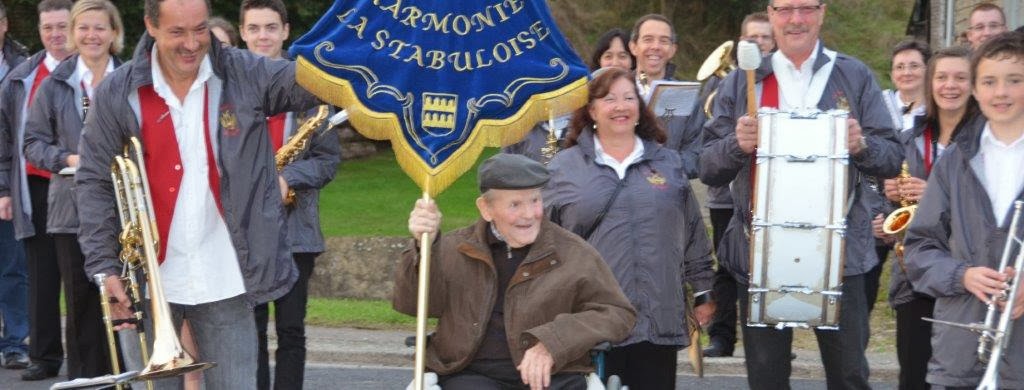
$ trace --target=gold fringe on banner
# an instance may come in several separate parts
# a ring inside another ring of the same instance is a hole
[[[513,116],[499,120],[479,120],[465,143],[456,150],[439,166],[431,169],[410,146],[403,135],[398,116],[393,113],[383,113],[372,111],[362,103],[348,81],[328,74],[319,69],[311,62],[300,56],[297,60],[296,79],[300,85],[326,102],[346,109],[349,113],[349,121],[360,134],[375,140],[390,140],[401,168],[422,190],[435,197],[442,192],[473,166],[485,147],[501,147],[518,142],[539,122],[571,112],[587,103],[587,78],[581,78],[557,90],[532,96]]]

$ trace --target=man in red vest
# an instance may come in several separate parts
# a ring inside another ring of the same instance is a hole
[[[56,65],[71,54],[67,45],[70,22],[70,11],[72,4],[70,0],[44,0],[38,4],[40,38],[45,48],[9,72],[3,85],[0,97],[0,219],[13,220],[16,238],[23,241],[28,272],[30,336],[29,356],[32,362],[22,376],[22,380],[39,380],[56,376],[65,357],[61,342],[61,326],[59,302],[61,286],[61,277],[52,237],[46,233],[47,203],[50,173],[25,162],[22,153],[24,124],[37,87]],[[66,331],[68,335],[74,334],[73,326]],[[78,376],[70,371],[69,376]]]
[[[247,52],[214,46],[208,24],[209,2],[202,0],[145,0],[146,33],[140,41],[132,61],[109,76],[96,92],[96,103],[85,126],[80,144],[80,164],[76,178],[81,223],[80,237],[88,275],[121,273],[116,251],[119,228],[110,174],[111,157],[120,153],[129,136],[141,138],[160,246],[158,257],[163,289],[176,325],[188,319],[201,359],[218,365],[203,373],[206,388],[256,388],[256,333],[252,307],[287,294],[298,276],[286,241],[281,187],[276,170],[265,118],[283,112],[309,109],[319,102],[295,83],[295,65],[289,61],[266,59]],[[128,318],[128,305],[119,280],[110,275],[105,282],[109,292],[118,299],[114,318]],[[180,378],[174,378],[160,385],[179,386]]]
[[[898,173],[903,154],[895,135],[892,121],[880,97],[880,89],[870,69],[859,60],[826,48],[819,35],[826,13],[826,5],[818,0],[772,0],[767,10],[778,50],[763,59],[755,75],[760,107],[774,107],[783,111],[844,109],[850,113],[847,123],[851,204],[846,217],[845,254],[838,330],[815,330],[829,389],[868,389],[868,366],[864,352],[868,338],[868,316],[865,289],[865,274],[878,263],[871,227],[874,197],[864,195],[873,190],[863,176],[892,177]],[[732,72],[720,85],[712,109],[713,116],[704,127],[700,169],[700,180],[710,186],[730,185],[734,206],[734,214],[718,247],[718,259],[737,281],[741,324],[747,323],[750,246],[746,231],[751,223],[751,167],[758,140],[758,121],[746,113],[747,85],[745,71]],[[792,330],[743,326],[742,331],[749,386],[753,389],[771,389],[790,388]],[[799,201],[800,195],[795,193],[792,199],[779,201]]]
[[[268,303],[255,306],[255,312],[258,340],[258,359],[257,386],[258,390],[293,388],[302,388],[306,354],[305,321],[308,293],[308,282],[314,267],[315,258],[326,249],[319,222],[319,190],[332,180],[340,160],[340,145],[337,132],[333,129],[317,129],[318,133],[311,138],[309,149],[303,152],[301,158],[285,167],[281,173],[281,180],[296,193],[294,202],[287,210],[287,241],[299,273],[298,280],[290,292],[274,301],[274,322],[277,338],[273,383],[271,387],[267,331],[269,316]],[[261,56],[278,59],[284,57],[283,46],[289,34],[288,14],[282,0],[243,0],[240,8],[241,36],[249,51]],[[270,139],[275,152],[292,136],[309,113],[287,112],[267,118]]]

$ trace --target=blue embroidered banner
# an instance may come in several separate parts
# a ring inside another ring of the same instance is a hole
[[[471,167],[485,146],[495,147],[515,143],[539,121],[571,111],[586,103],[586,67],[558,30],[544,0],[473,0],[467,1],[337,0],[318,23],[289,49],[297,64],[297,82],[329,103],[346,108],[357,131],[372,139],[390,139],[402,168],[421,188],[435,196]]]

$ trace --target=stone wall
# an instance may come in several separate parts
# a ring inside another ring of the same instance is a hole
[[[327,251],[317,258],[317,263],[310,281],[309,291],[311,296],[341,298],[376,299],[390,299],[393,284],[391,278],[392,271],[401,253],[412,240],[406,237],[328,237],[326,241]]]

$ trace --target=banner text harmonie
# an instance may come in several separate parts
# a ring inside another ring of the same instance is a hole
[[[374,50],[389,50],[391,58],[405,62],[415,62],[419,67],[440,70],[450,66],[456,71],[465,72],[492,66],[495,62],[504,63],[537,46],[537,42],[550,36],[550,29],[537,20],[525,30],[496,42],[490,49],[478,49],[474,51],[452,52],[430,49],[392,37],[392,33],[385,29],[380,29],[373,33],[374,40],[371,44]],[[446,34],[455,34],[459,36],[467,36],[474,33],[480,33],[491,27],[508,20],[523,9],[522,0],[505,0],[485,7],[482,11],[471,14],[438,14],[424,11],[414,6],[402,6],[402,0],[395,0],[392,4],[384,5],[381,0],[375,0],[374,4],[389,15],[410,28]],[[345,26],[356,31],[358,39],[365,39],[366,28],[369,21],[367,17],[360,17],[358,22]],[[355,9],[338,17],[344,21]]]

